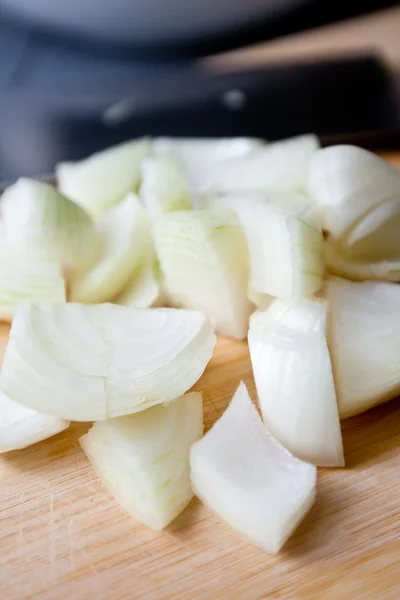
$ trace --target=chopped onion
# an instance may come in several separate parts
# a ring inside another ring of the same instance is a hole
[[[248,297],[251,302],[255,305],[258,310],[264,310],[268,308],[271,303],[274,299],[274,297],[267,294],[262,293],[254,291],[250,286],[248,292]]]
[[[250,327],[252,331],[267,331],[272,324],[277,323],[282,326],[305,333],[324,333],[326,326],[326,306],[324,301],[320,299],[311,299],[303,298],[296,301],[283,301],[275,298],[266,311],[256,311],[252,316],[250,322]]]
[[[149,153],[150,143],[147,139],[140,139],[131,141],[106,149],[78,162],[59,163],[56,168],[57,181],[60,191],[84,207],[95,218],[99,218],[109,209],[124,199],[129,192],[137,192],[140,182],[141,161]]]
[[[315,135],[305,135],[281,141],[261,147],[244,156],[225,161],[215,165],[214,169],[210,169],[208,177],[205,181],[204,187],[226,193],[233,192],[244,192],[253,190],[282,189],[304,190],[307,182],[307,173],[311,158],[320,145]]]
[[[183,168],[172,156],[159,156],[146,158],[142,164],[142,182],[140,190],[140,197],[145,206],[150,217],[155,217],[171,211],[191,209],[192,205],[190,192]]]
[[[315,153],[311,161],[308,180],[308,189],[313,199],[319,208],[323,227],[335,237],[339,237],[346,233],[354,224],[370,210],[376,207],[383,202],[396,196],[400,203],[400,172],[384,160],[365,150],[354,146],[339,145],[323,149]]]
[[[306,206],[310,206],[310,213],[314,211],[312,203],[309,197],[301,192],[290,190],[276,190],[250,191],[245,192],[220,194],[222,193],[205,193],[200,199],[200,208],[204,208],[223,211],[229,211],[240,216],[240,211],[243,206],[247,207],[251,207],[258,204],[265,204],[273,201],[278,203],[282,202],[284,204],[289,202],[291,206],[302,209]]]
[[[124,200],[105,214],[98,224],[99,237],[103,242],[103,249],[99,260],[89,270],[77,271],[71,274],[69,297],[71,301],[87,303],[98,303],[105,302],[115,299],[128,283],[138,268],[152,257],[151,239],[145,212],[138,198],[133,194],[128,194]]]
[[[155,266],[149,260],[145,264],[141,265],[135,273],[125,289],[118,297],[114,303],[130,307],[147,308],[153,306],[160,306],[164,300],[164,296],[160,279],[155,275]]]
[[[2,221],[2,239],[4,243],[19,249],[25,248],[28,253],[34,253],[63,264],[81,265],[90,262],[97,256],[98,246],[95,229],[90,216],[78,205],[61,194],[49,184],[31,179],[21,178],[14,184],[6,189],[2,197],[1,207]]]
[[[215,341],[210,323],[201,312],[163,308],[157,309],[135,309],[110,304],[86,305],[70,303],[61,305],[43,304],[19,306],[13,320],[0,379],[0,389],[14,400],[30,408],[70,420],[81,421],[93,421],[130,414],[173,399],[185,393],[199,378],[212,355]]]
[[[190,455],[191,477],[194,491],[206,505],[247,540],[265,551],[277,553],[314,503],[316,491],[316,468],[294,457],[273,438],[264,427],[248,395],[245,385],[241,383],[224,414],[204,437],[192,446]]]
[[[191,444],[200,438],[203,431],[202,398],[201,393],[191,392],[165,406],[157,406],[138,414],[95,423],[89,432],[80,439],[81,445],[97,473],[121,506],[136,519],[154,530],[161,530],[177,517],[190,501],[193,496],[190,479],[189,462],[189,452]]]
[[[201,189],[210,172],[221,162],[226,160],[245,156],[263,144],[261,140],[250,138],[162,138],[156,138],[153,142],[153,150],[156,155],[173,155],[179,160],[185,169],[189,179],[190,185],[193,191]]]
[[[305,197],[303,206],[299,201],[298,195],[293,193],[274,192],[270,193],[268,201],[236,205],[238,216],[245,229],[250,255],[250,288],[255,292],[283,298],[294,298],[311,295],[321,287],[324,271],[324,250],[322,233],[313,216],[313,211]]]
[[[196,208],[200,209],[211,210],[215,212],[227,212],[231,214],[231,215],[235,215],[236,211],[232,207],[229,202],[230,196],[222,194],[211,192],[203,192],[205,193],[200,193],[197,199],[197,203]]]
[[[14,450],[21,449],[55,435],[64,430],[69,426],[69,422],[54,416],[43,414],[25,407],[15,402],[5,395],[0,393],[0,453],[8,452]]]
[[[248,275],[248,257],[245,237],[235,217],[206,210],[194,210],[170,213],[158,218],[154,225],[154,237],[156,249],[162,272],[165,291],[169,301],[172,305],[201,310],[208,315],[213,325],[221,334],[240,339],[246,337],[251,306],[247,297]]]
[[[36,255],[32,250],[10,247],[1,243],[0,248],[0,320],[11,321],[17,305],[21,302],[38,301],[65,302],[65,283],[59,264]]]
[[[372,261],[385,260],[393,260],[400,259],[400,238],[399,234],[400,226],[400,187],[398,194],[392,198],[382,203],[378,206],[370,210],[364,217],[360,219],[344,238],[340,240],[342,245],[350,256]]]
[[[333,277],[327,284],[325,293],[330,303],[331,316],[328,340],[333,364],[340,416],[344,418],[360,413],[374,406],[397,396],[400,391],[400,336],[397,325],[400,309],[400,286],[392,283],[374,282],[356,283]]]
[[[393,282],[400,282],[400,260],[370,262],[355,259],[348,255],[340,245],[332,238],[328,238],[325,242],[325,257],[327,270],[334,275],[341,276],[354,281],[364,281],[373,280]]]
[[[344,462],[341,432],[331,363],[325,336],[325,327],[327,307],[327,301],[302,299],[297,301],[289,301],[275,300],[266,312],[254,314],[251,319],[248,339],[253,371],[264,422],[269,431],[291,452],[298,457],[319,466],[343,466]]]

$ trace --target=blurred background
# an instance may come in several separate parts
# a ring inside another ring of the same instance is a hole
[[[100,0],[0,0],[0,180],[7,181],[21,175],[35,175],[51,172],[56,161],[76,159],[114,143],[140,135],[218,136],[255,135],[272,139],[314,131],[327,143],[334,141],[353,141],[369,147],[390,148],[399,146],[399,91],[397,74],[400,67],[400,3],[367,0],[329,3],[321,0]]]

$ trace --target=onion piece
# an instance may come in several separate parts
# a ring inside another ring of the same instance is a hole
[[[188,176],[191,188],[194,192],[201,189],[210,172],[221,162],[226,160],[245,156],[263,144],[261,140],[253,138],[157,138],[153,140],[153,151],[157,156],[172,155],[181,162]]]
[[[168,212],[179,210],[187,210],[192,208],[192,205],[190,192],[183,168],[173,157],[169,156],[147,157],[142,164],[142,182],[140,190],[140,197],[150,217],[155,217]]]
[[[94,154],[81,161],[59,163],[56,167],[57,182],[60,191],[84,207],[94,218],[98,219],[109,209],[123,200],[128,193],[137,191],[140,183],[140,172],[142,159],[149,154],[150,142],[146,139],[138,139],[115,146]]]
[[[152,529],[161,530],[177,517],[193,497],[190,480],[189,463],[189,452],[191,444],[201,437],[203,430],[202,397],[199,392],[191,392],[165,406],[157,406],[138,414],[95,423],[88,433],[80,439],[81,446],[101,479],[115,497],[118,503],[132,516]]]
[[[394,283],[372,282],[356,283],[333,277],[327,284],[325,294],[330,303],[331,311],[330,326],[328,339],[334,371],[340,417],[346,418],[364,411],[372,407],[397,396],[400,391],[400,336],[396,326],[400,308],[400,287]]]
[[[240,339],[246,337],[251,306],[247,296],[248,274],[248,259],[246,241],[242,230],[236,219],[230,215],[204,210],[194,210],[170,213],[158,218],[154,224],[154,241],[163,277],[163,281],[168,300],[171,305],[200,310],[207,314],[216,330],[225,335]]]
[[[250,286],[248,292],[248,297],[251,302],[255,305],[258,310],[266,310],[269,306],[274,300],[274,297],[267,294],[262,293],[254,291]]]
[[[208,319],[200,312],[162,308],[158,309],[135,309],[110,304],[86,305],[68,303],[63,305],[35,304],[18,307],[13,320],[0,378],[0,389],[14,400],[35,410],[74,421],[93,421],[130,414],[173,399],[185,393],[200,377],[213,353],[215,337]]]
[[[50,415],[43,414],[25,407],[15,402],[5,395],[0,393],[0,453],[21,449],[55,435],[69,427],[69,422]]]
[[[268,201],[237,205],[237,214],[244,228],[250,253],[250,288],[255,292],[283,298],[296,298],[313,294],[321,287],[324,271],[324,249],[322,232],[315,220],[311,209],[305,197],[303,206],[299,201],[299,194],[283,192],[270,192]]]
[[[251,191],[244,192],[220,194],[222,193],[205,193],[200,199],[200,208],[204,208],[214,210],[229,211],[240,216],[240,210],[244,207],[251,207],[258,204],[268,204],[272,201],[284,204],[288,202],[294,207],[298,206],[299,209],[304,209],[305,206],[309,206],[311,214],[314,211],[311,199],[304,193],[292,190],[277,190]]]
[[[317,137],[313,135],[305,135],[277,142],[255,150],[243,157],[237,158],[219,163],[210,172],[208,178],[204,180],[204,188],[226,193],[233,192],[241,192],[270,189],[289,189],[304,190],[307,182],[307,174],[310,161],[313,155],[319,147],[319,143]]]
[[[2,197],[1,207],[2,221],[2,241],[6,244],[19,250],[26,249],[27,252],[68,265],[84,265],[96,258],[98,251],[98,244],[96,234],[92,220],[85,210],[61,194],[49,184],[31,179],[21,178],[14,184],[6,189]]]
[[[353,257],[371,261],[400,259],[400,238],[399,234],[400,224],[400,187],[397,195],[387,200],[371,210],[353,226],[346,236],[343,237],[340,242],[347,254]]]
[[[145,264],[141,265],[135,273],[125,289],[114,302],[118,304],[130,307],[147,308],[154,306],[161,306],[164,300],[164,295],[160,279],[155,273],[155,266],[149,260]]]
[[[315,153],[311,161],[308,179],[308,191],[318,207],[323,227],[335,237],[339,237],[345,234],[362,217],[370,210],[376,207],[383,202],[396,196],[400,203],[400,172],[384,160],[365,150],[354,146],[340,145],[322,149]]]
[[[327,301],[303,299],[296,301],[286,302],[276,299],[265,312],[256,313],[251,317],[248,337],[250,354],[257,391],[265,425],[272,435],[295,456],[318,466],[344,466],[343,446],[331,363],[325,335],[325,327],[327,308]]]
[[[190,456],[191,476],[193,488],[196,494],[213,512],[246,539],[263,550],[274,553],[278,552],[314,503],[316,491],[316,468],[294,457],[273,438],[264,427],[248,395],[245,385],[241,383],[226,411],[201,440],[192,445]]]
[[[65,282],[59,264],[44,259],[40,256],[36,256],[34,252],[0,244],[0,320],[11,321],[17,306],[20,302],[39,301],[48,301],[61,303],[65,302]]]
[[[197,205],[196,207],[200,209],[211,210],[215,212],[224,212],[233,216],[237,213],[234,207],[234,202],[232,202],[232,195],[227,195],[218,193],[210,192],[205,192],[200,194],[197,199]],[[233,200],[236,201],[236,195]]]
[[[69,299],[74,302],[93,303],[107,302],[117,297],[128,283],[140,266],[152,258],[153,252],[146,214],[138,198],[133,194],[128,194],[124,200],[105,214],[98,224],[98,234],[103,243],[102,253],[98,261],[88,270],[77,270],[71,273]]]
[[[346,254],[342,247],[332,238],[325,239],[325,253],[326,267],[329,273],[355,281],[365,281],[372,280],[392,282],[400,282],[400,259],[397,260],[372,262],[358,260]]]

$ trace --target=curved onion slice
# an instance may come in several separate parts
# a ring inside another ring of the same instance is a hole
[[[286,302],[276,299],[266,312],[254,314],[251,318],[248,338],[251,361],[261,409],[266,427],[288,450],[298,457],[319,466],[344,466],[343,448],[331,362],[325,336],[325,327],[327,307],[326,301],[302,299],[298,301]]]
[[[0,379],[0,389],[14,400],[30,408],[71,420],[82,421],[100,420],[141,411],[153,405],[169,401],[186,392],[199,378],[212,355],[215,339],[210,323],[201,312],[170,309],[133,309],[110,304],[86,306],[69,302],[63,305],[31,305],[18,307],[13,320]]]
[[[308,179],[308,191],[319,208],[321,220],[324,228],[334,236],[339,237],[346,233],[356,222],[370,210],[385,201],[395,196],[400,200],[400,172],[384,160],[365,150],[354,146],[340,145],[322,149],[315,153],[311,161]]]
[[[89,270],[81,272],[77,271],[71,273],[69,297],[71,301],[87,303],[99,303],[113,300],[123,289],[128,283],[139,266],[152,256],[151,240],[145,212],[138,198],[132,194],[128,194],[125,200],[106,213],[98,225],[98,233],[103,242],[103,250],[99,260]]]
[[[157,219],[154,225],[154,237],[156,249],[162,272],[165,290],[169,301],[172,305],[201,310],[207,314],[215,327],[222,334],[241,339],[246,337],[251,306],[247,296],[248,274],[248,260],[246,242],[241,228],[234,217],[205,210],[195,210],[170,213]]]
[[[400,286],[392,283],[372,282],[356,283],[337,278],[333,278],[328,281],[325,293],[330,303],[331,311],[330,327],[328,339],[333,364],[340,417],[345,418],[360,413],[374,406],[397,396],[400,391],[400,333],[397,327],[400,310]]]
[[[239,219],[243,225],[246,234],[250,255],[250,286],[253,291],[283,298],[294,298],[311,295],[321,287],[324,270],[323,235],[313,216],[306,196],[303,205],[299,204],[298,194],[274,191],[269,193],[269,201],[243,204],[236,206]]]
[[[142,182],[140,190],[140,197],[145,206],[150,217],[155,217],[173,211],[191,209],[192,205],[189,188],[182,166],[171,156],[147,157],[142,164]]]
[[[311,158],[319,147],[318,139],[313,135],[305,135],[281,141],[261,147],[245,156],[219,163],[210,172],[208,178],[204,180],[206,189],[211,189],[226,193],[268,189],[293,189],[301,190],[305,189],[307,181],[307,172]]]
[[[0,453],[21,449],[55,435],[64,430],[69,426],[69,422],[54,416],[43,414],[25,407],[13,401],[5,395],[0,393]]]
[[[124,143],[97,153],[79,162],[59,163],[56,168],[57,183],[60,191],[84,207],[95,218],[101,217],[106,211],[119,202],[130,192],[136,192],[139,186],[140,178],[141,161],[149,153],[150,143],[145,138]]]
[[[368,262],[355,259],[345,253],[342,247],[331,238],[328,238],[325,242],[325,254],[326,268],[331,274],[339,276],[355,281],[367,281],[372,280],[394,282],[400,282],[400,259],[390,261]]]
[[[125,289],[118,297],[114,303],[130,307],[147,308],[153,306],[160,306],[164,300],[164,296],[159,278],[155,274],[155,266],[149,260],[145,264],[141,265],[135,273]]]
[[[200,189],[211,172],[219,162],[226,160],[245,156],[255,149],[263,144],[262,140],[251,138],[175,138],[156,138],[153,142],[153,149],[156,155],[173,155],[179,160],[185,169],[191,186],[194,191]]]
[[[2,238],[5,243],[18,249],[25,247],[29,253],[33,252],[61,263],[74,264],[85,264],[96,256],[98,250],[96,234],[92,220],[88,214],[78,205],[58,192],[54,187],[46,183],[26,178],[21,178],[14,184],[6,189],[2,197],[1,207],[2,221]]]
[[[80,439],[81,446],[101,479],[115,497],[118,503],[132,516],[154,530],[162,529],[178,516],[190,501],[193,496],[190,479],[189,466],[189,451],[191,444],[200,438],[203,431],[202,397],[199,392],[191,392],[165,406],[157,406],[138,414],[96,423],[88,433]]]
[[[247,540],[265,551],[277,553],[314,503],[316,491],[316,468],[294,457],[273,438],[264,427],[248,395],[245,385],[241,383],[226,411],[201,440],[192,445],[190,456],[191,476],[194,491],[206,505]]]
[[[34,253],[18,249],[1,244],[0,249],[0,320],[11,321],[18,303],[32,301],[47,301],[63,303],[66,299],[65,294],[65,285],[60,266],[56,263],[44,259],[40,256],[36,256]]]

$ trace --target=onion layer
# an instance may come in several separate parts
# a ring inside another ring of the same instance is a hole
[[[154,227],[155,245],[163,276],[163,281],[168,300],[172,305],[205,311],[217,330],[224,335],[241,339],[246,337],[251,306],[247,297],[248,275],[248,259],[246,243],[242,229],[235,218],[227,214],[220,214],[205,210],[195,210],[170,213],[156,220]]]
[[[200,393],[195,392],[184,395],[166,406],[157,406],[138,414],[96,423],[87,434],[80,439],[81,445],[97,473],[122,507],[135,518],[154,530],[163,529],[184,509],[193,496],[190,480],[189,465],[189,451],[191,444],[201,437],[203,429],[202,406],[202,398]]]
[[[291,452],[298,457],[320,466],[343,466],[344,462],[341,432],[331,363],[325,335],[325,327],[327,307],[326,301],[302,299],[298,301],[285,302],[276,299],[265,312],[257,312],[251,317],[248,341],[256,387],[265,425],[271,433]]]
[[[15,402],[5,395],[0,393],[0,453],[21,449],[55,435],[64,430],[69,426],[69,422],[54,416],[43,414],[25,407]]]
[[[190,456],[191,476],[194,491],[207,506],[244,538],[267,552],[277,553],[313,504],[316,491],[316,470],[314,466],[296,459],[273,438],[264,427],[248,395],[246,388],[242,382],[226,411],[201,440],[192,445]]]
[[[154,405],[169,401],[186,392],[199,378],[212,355],[215,340],[210,323],[201,312],[170,309],[134,309],[110,304],[88,305],[69,303],[61,305],[50,304],[22,306],[17,309],[12,325],[0,379],[0,389],[14,400],[30,408],[70,420],[93,421],[139,412]]]
[[[140,139],[124,143],[97,153],[79,162],[59,163],[56,168],[57,181],[60,191],[84,207],[94,218],[98,219],[109,209],[123,200],[128,193],[137,191],[140,183],[141,161],[149,153],[150,147],[149,141],[145,139]]]
[[[372,282],[356,283],[333,277],[327,284],[325,293],[330,303],[331,314],[328,340],[333,364],[340,416],[344,418],[357,414],[398,395],[400,391],[400,333],[397,327],[400,303],[400,287],[392,283]]]

